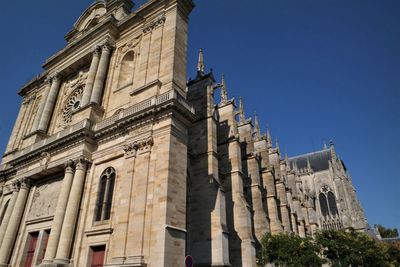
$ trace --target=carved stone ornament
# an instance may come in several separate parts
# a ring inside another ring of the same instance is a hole
[[[166,19],[165,15],[161,15],[152,21],[144,25],[143,29],[143,33],[147,33],[151,32],[151,31],[159,26],[164,24]]]
[[[33,197],[31,206],[29,212],[28,216],[28,220],[37,219],[54,215],[57,203],[62,181],[58,180],[53,182],[40,185],[36,188]]]
[[[75,167],[75,163],[74,161],[70,159],[70,160],[67,161],[64,165],[66,171],[71,171],[71,172],[73,171]]]
[[[44,153],[41,153],[40,158],[40,164],[43,169],[47,169],[48,165],[49,162],[51,157],[50,153],[46,152],[42,152]]]
[[[31,179],[27,178],[22,178],[18,181],[20,181],[20,188],[23,189],[29,189],[31,187],[32,183]]]
[[[132,143],[124,145],[123,148],[125,153],[125,157],[127,158],[136,156],[136,155],[138,151],[141,153],[147,152],[150,151],[151,148],[154,143],[153,138],[150,136],[144,139],[138,140]]]
[[[59,81],[63,78],[62,77],[60,73],[58,72],[56,72],[51,75],[51,80],[52,82]]]
[[[14,180],[12,183],[13,190],[20,191],[18,190],[25,189],[29,189],[31,185],[31,180],[27,178],[19,178],[21,179]]]
[[[85,170],[89,162],[88,159],[87,159],[83,156],[79,157],[75,162],[77,171],[78,169]]]
[[[128,158],[135,157],[137,153],[138,147],[139,146],[135,143],[130,143],[132,144],[127,144],[123,146],[123,149],[125,154],[125,158]]]
[[[81,106],[81,102],[83,94],[83,86],[80,86],[80,87],[74,90],[71,95],[67,99],[63,109],[62,116],[64,124],[68,124],[72,121],[72,117],[75,111],[77,111]]]

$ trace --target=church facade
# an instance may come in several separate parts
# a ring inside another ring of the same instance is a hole
[[[218,82],[212,73],[205,73],[203,54],[200,50],[196,76],[186,81],[186,58],[189,15],[194,6],[192,0],[151,0],[132,12],[132,0],[98,0],[85,10],[66,37],[67,45],[43,64],[44,72],[22,87],[19,93],[23,100],[0,167],[0,266],[182,266],[186,255],[192,255],[196,266],[256,266],[256,254],[263,233],[293,233],[303,237],[312,236],[320,229],[365,229],[366,220],[345,166],[336,153],[333,143],[319,151],[294,157],[282,156],[278,145],[273,145],[271,133],[261,134],[257,116],[247,118],[242,100],[229,99],[225,78]]]

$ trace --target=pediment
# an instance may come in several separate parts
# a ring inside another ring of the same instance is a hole
[[[84,11],[84,12],[78,19],[74,25],[72,30],[67,34],[66,39],[68,41],[75,39],[91,29],[92,28],[96,26],[105,16],[107,12],[107,5],[105,1],[97,1]]]
[[[66,35],[65,39],[69,42],[75,40],[97,26],[99,24],[111,17],[116,20],[119,21],[129,15],[134,5],[131,0],[96,0],[92,5],[88,7],[78,19],[74,25],[72,30]]]

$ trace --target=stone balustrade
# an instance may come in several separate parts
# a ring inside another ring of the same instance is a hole
[[[30,156],[34,157],[43,152],[50,149],[51,147],[55,146],[64,139],[84,130],[90,131],[94,134],[115,124],[123,121],[144,111],[167,103],[171,101],[174,101],[191,113],[194,114],[194,109],[176,90],[171,90],[158,96],[152,97],[125,109],[120,112],[101,121],[93,125],[90,120],[86,119],[46,138],[34,144],[14,153],[12,158],[8,163],[0,165],[0,170],[7,168],[4,166],[14,165],[14,163],[21,161],[23,157]]]

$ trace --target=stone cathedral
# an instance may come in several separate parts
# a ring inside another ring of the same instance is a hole
[[[333,143],[316,152],[293,157],[282,156],[278,145],[273,143],[270,133],[261,134],[258,117],[246,118],[243,102],[229,98],[225,78],[216,80],[212,73],[205,72],[203,52],[199,53],[197,73],[187,82],[186,59],[189,14],[194,6],[192,0],[151,0],[133,11],[132,0],[98,0],[85,10],[66,37],[67,45],[43,64],[44,72],[22,87],[19,93],[23,100],[0,167],[0,266],[77,266],[184,266],[185,255],[192,255],[196,266],[256,266],[256,255],[262,234],[292,233],[302,236],[313,236],[318,229],[364,229],[367,223],[345,165],[337,154]]]

